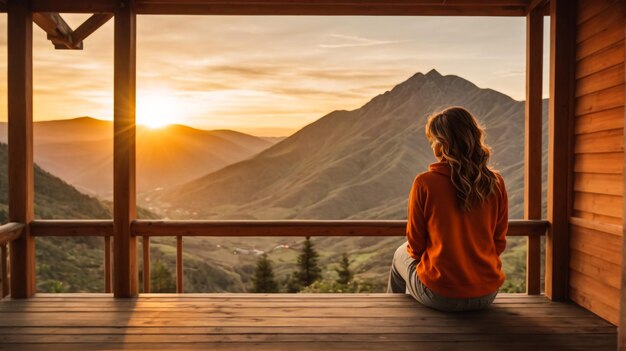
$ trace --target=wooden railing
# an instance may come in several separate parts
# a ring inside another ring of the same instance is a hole
[[[12,241],[16,239],[21,235],[24,225],[19,223],[8,223],[0,226],[0,275],[1,282],[0,299],[1,299],[9,295],[10,288],[8,270],[9,262],[8,264],[9,257],[8,244]]]
[[[36,220],[30,223],[30,232],[31,236],[48,237],[104,237],[104,274],[105,292],[108,293],[112,292],[111,267],[112,260],[111,249],[111,239],[114,235],[113,224],[113,220]]]
[[[134,220],[131,226],[132,235],[142,237],[143,261],[143,292],[150,292],[150,237],[176,237],[176,285],[178,294],[183,292],[183,236],[201,237],[281,237],[338,236],[348,237],[385,236],[405,236],[406,221],[402,220],[283,220],[261,221],[182,221]],[[111,239],[114,229],[112,220],[37,220],[30,223],[30,235],[35,236],[95,236],[104,238],[104,260],[105,292],[111,292]],[[524,236],[531,240],[535,240],[545,234],[549,222],[542,220],[510,220],[507,237]],[[527,254],[527,262],[540,266],[541,257],[539,245],[530,245]],[[527,274],[527,285],[540,286],[540,270],[534,270]],[[528,292],[535,294],[539,292]]]

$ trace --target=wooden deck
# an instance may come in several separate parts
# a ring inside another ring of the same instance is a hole
[[[456,314],[441,313],[422,306],[405,295],[365,294],[147,294],[135,299],[115,299],[109,294],[40,294],[28,300],[8,299],[0,302],[0,350],[111,350],[115,349],[150,350],[172,349],[239,350],[458,350],[616,350],[616,328],[593,314],[571,303],[554,303],[541,296],[500,294],[491,310]]]

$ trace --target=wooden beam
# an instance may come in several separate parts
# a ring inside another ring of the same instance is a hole
[[[109,21],[113,16],[113,14],[94,14],[78,27],[74,30],[71,36],[74,43],[81,42],[103,25]]]
[[[513,7],[529,7],[529,0],[394,0],[390,1],[380,0],[232,0],[228,1],[220,0],[136,0],[136,5],[139,7],[164,5],[184,7],[185,6],[197,6],[226,5],[241,6],[245,5],[252,6],[314,6],[323,7],[363,5],[370,6],[403,6],[453,8],[451,7],[483,8],[487,7],[500,8]]]
[[[134,2],[130,0],[119,0],[117,4],[114,21],[114,201],[114,209],[113,213],[114,225],[114,284],[113,289],[115,297],[132,297],[138,295],[138,277],[137,238],[131,234],[131,223],[136,217],[136,130],[135,111],[136,89],[136,15],[134,11]]]
[[[474,6],[478,7],[491,6],[528,6],[531,0],[136,0],[136,5],[157,4],[208,5],[213,4],[222,4],[226,3],[233,4],[265,5],[269,4],[278,5],[291,5],[295,4],[308,5],[325,5],[323,6],[360,4],[373,5],[404,5],[427,6]]]
[[[406,236],[406,220],[276,220],[264,221],[226,220],[204,221],[183,221],[135,220],[132,224],[132,233],[136,236],[196,236],[235,237],[242,236],[261,237],[284,236],[294,237],[317,236],[347,236],[352,237],[375,236]],[[542,220],[510,220],[507,236],[543,236],[549,222]]]
[[[573,141],[574,102],[575,85],[574,70],[575,62],[576,0],[550,0],[550,88],[549,117],[549,138],[548,193],[548,220],[550,224],[546,241],[546,254],[545,293],[550,299],[562,301],[568,299],[569,253],[569,219],[572,213]]]
[[[71,28],[58,13],[41,12],[33,14],[33,21],[46,32],[48,38],[54,45],[55,49],[83,49],[83,40],[111,19],[114,14],[104,13],[98,13],[93,15],[80,25],[76,30],[72,30]]]
[[[548,2],[548,0],[531,0],[526,9],[528,15],[531,11],[537,10],[537,13],[543,16],[547,13],[545,13],[545,8]]]
[[[304,3],[282,4],[262,4],[254,5],[243,3],[210,3],[190,4],[146,3],[138,1],[137,8],[138,13],[143,14],[161,15],[165,14],[186,15],[296,15],[319,16],[524,16],[526,12],[526,6],[447,6],[437,5],[391,4],[385,3],[371,4],[355,1],[351,3],[331,4]]]
[[[396,0],[392,1],[374,0],[262,0],[236,1],[211,0],[136,0],[136,14],[238,15],[421,15],[444,16],[524,16],[527,12],[528,0]],[[96,0],[86,1],[64,0],[32,0],[32,12],[94,13],[113,13],[115,9],[115,0]]]
[[[542,213],[542,111],[543,103],[542,99],[543,69],[543,16],[542,9],[535,8],[527,15],[526,26],[526,90],[525,113],[525,171],[524,202],[524,219],[541,219]],[[536,237],[529,237],[527,241],[526,282],[527,294],[540,294],[540,239]]]
[[[90,0],[86,1],[66,0],[31,0],[31,11],[34,12],[79,13],[115,13],[115,8],[116,0]]]
[[[35,23],[47,33],[47,37],[53,44],[56,49],[82,49],[83,47],[82,41],[74,41],[72,34],[73,32],[71,28],[58,13],[33,13],[32,16]]]
[[[32,18],[29,8],[29,0],[9,0],[8,6],[8,143],[9,221],[28,224],[34,219],[34,212],[33,120],[32,107],[33,90],[32,79]],[[11,297],[24,298],[32,296],[35,292],[35,243],[26,226],[18,239],[11,242],[10,250],[11,272]]]
[[[113,220],[35,220],[30,223],[30,231],[31,235],[36,237],[57,236],[88,237],[100,237],[113,236]]]
[[[10,242],[19,238],[23,231],[24,225],[20,223],[13,223],[11,222],[0,226],[0,245],[6,244]]]
[[[148,220],[134,220],[131,227],[134,236],[232,236],[372,236],[405,236],[406,220],[281,220],[259,221],[221,220],[209,221],[170,221]],[[102,237],[113,236],[113,221],[109,220],[33,220],[30,225],[30,235],[36,237],[42,236],[71,237]],[[544,220],[510,220],[507,236],[543,236],[548,226],[548,222]],[[293,231],[302,231],[306,234],[297,233]]]

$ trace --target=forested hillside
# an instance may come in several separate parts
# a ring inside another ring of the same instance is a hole
[[[104,292],[104,239],[92,237],[38,237],[36,243],[37,290],[41,292]],[[83,194],[70,185],[35,165],[35,216],[39,219],[111,219],[111,204]],[[222,286],[234,286],[237,291],[243,290],[236,274],[227,269],[186,255],[186,280],[190,290],[221,291]],[[173,274],[173,265],[175,261],[175,249],[167,239],[153,241],[151,252],[154,261],[158,261],[153,270],[153,285],[158,285],[162,283],[155,278],[167,283]],[[7,145],[0,143],[0,224],[7,221],[8,188],[7,175],[8,160]],[[140,208],[137,215],[142,218],[155,218],[155,214]],[[172,291],[172,283],[163,285],[163,291]]]

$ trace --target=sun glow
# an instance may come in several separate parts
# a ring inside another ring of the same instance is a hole
[[[177,122],[180,112],[180,105],[177,101],[174,92],[163,90],[153,90],[149,91],[137,91],[136,119],[137,123],[153,129],[160,128]]]

